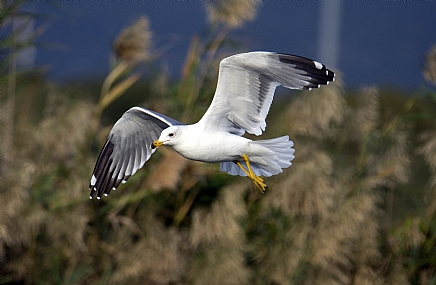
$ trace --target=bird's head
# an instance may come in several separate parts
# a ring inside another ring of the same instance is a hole
[[[175,144],[180,137],[180,133],[184,130],[178,126],[172,126],[163,130],[158,140],[157,140],[152,144],[152,148],[156,148],[163,145],[167,145],[171,146]]]

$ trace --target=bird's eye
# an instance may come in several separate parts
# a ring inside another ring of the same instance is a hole
[[[173,137],[174,135],[174,133],[169,133],[169,137]]]

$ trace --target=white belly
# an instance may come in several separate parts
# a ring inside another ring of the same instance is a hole
[[[200,136],[191,136],[183,142],[184,143],[173,147],[178,153],[188,159],[206,162],[217,162],[232,161],[240,158],[242,153],[249,147],[249,139],[227,133],[204,133]]]

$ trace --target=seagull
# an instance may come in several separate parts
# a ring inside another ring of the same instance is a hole
[[[243,137],[245,132],[259,136],[266,128],[266,118],[273,100],[276,87],[280,85],[290,89],[310,90],[334,81],[335,74],[319,62],[300,56],[270,52],[251,52],[233,55],[220,61],[218,81],[214,97],[204,116],[195,124],[186,125],[162,114],[140,107],[133,107],[125,112],[114,125],[98,157],[90,182],[90,198],[106,196],[136,173],[160,146],[170,146],[178,153],[188,159],[210,163],[220,163],[220,170],[232,175],[248,176],[263,195],[268,186],[260,176],[268,177],[281,173],[283,169],[292,165],[295,150],[293,141],[286,136],[265,140],[253,140]]]

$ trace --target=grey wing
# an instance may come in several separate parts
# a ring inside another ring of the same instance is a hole
[[[241,135],[246,131],[252,134],[259,135],[265,130],[266,124],[265,120],[271,105],[276,87],[280,85],[290,89],[310,90],[325,85],[334,80],[334,73],[321,63],[299,56],[266,52],[250,52],[229,57],[221,60],[217,88],[212,103],[203,117],[199,122],[204,128],[228,132]]]
[[[124,113],[120,119],[116,122],[111,131],[105,144],[102,149],[98,158],[94,169],[89,187],[91,191],[90,198],[96,197],[99,199],[104,195],[108,195],[111,190],[115,190],[121,182],[126,182],[128,178],[141,168],[154,152],[156,150],[151,148],[152,143],[159,138],[162,131],[168,127],[175,125],[182,125],[182,123],[161,114],[139,107],[133,107]]]

